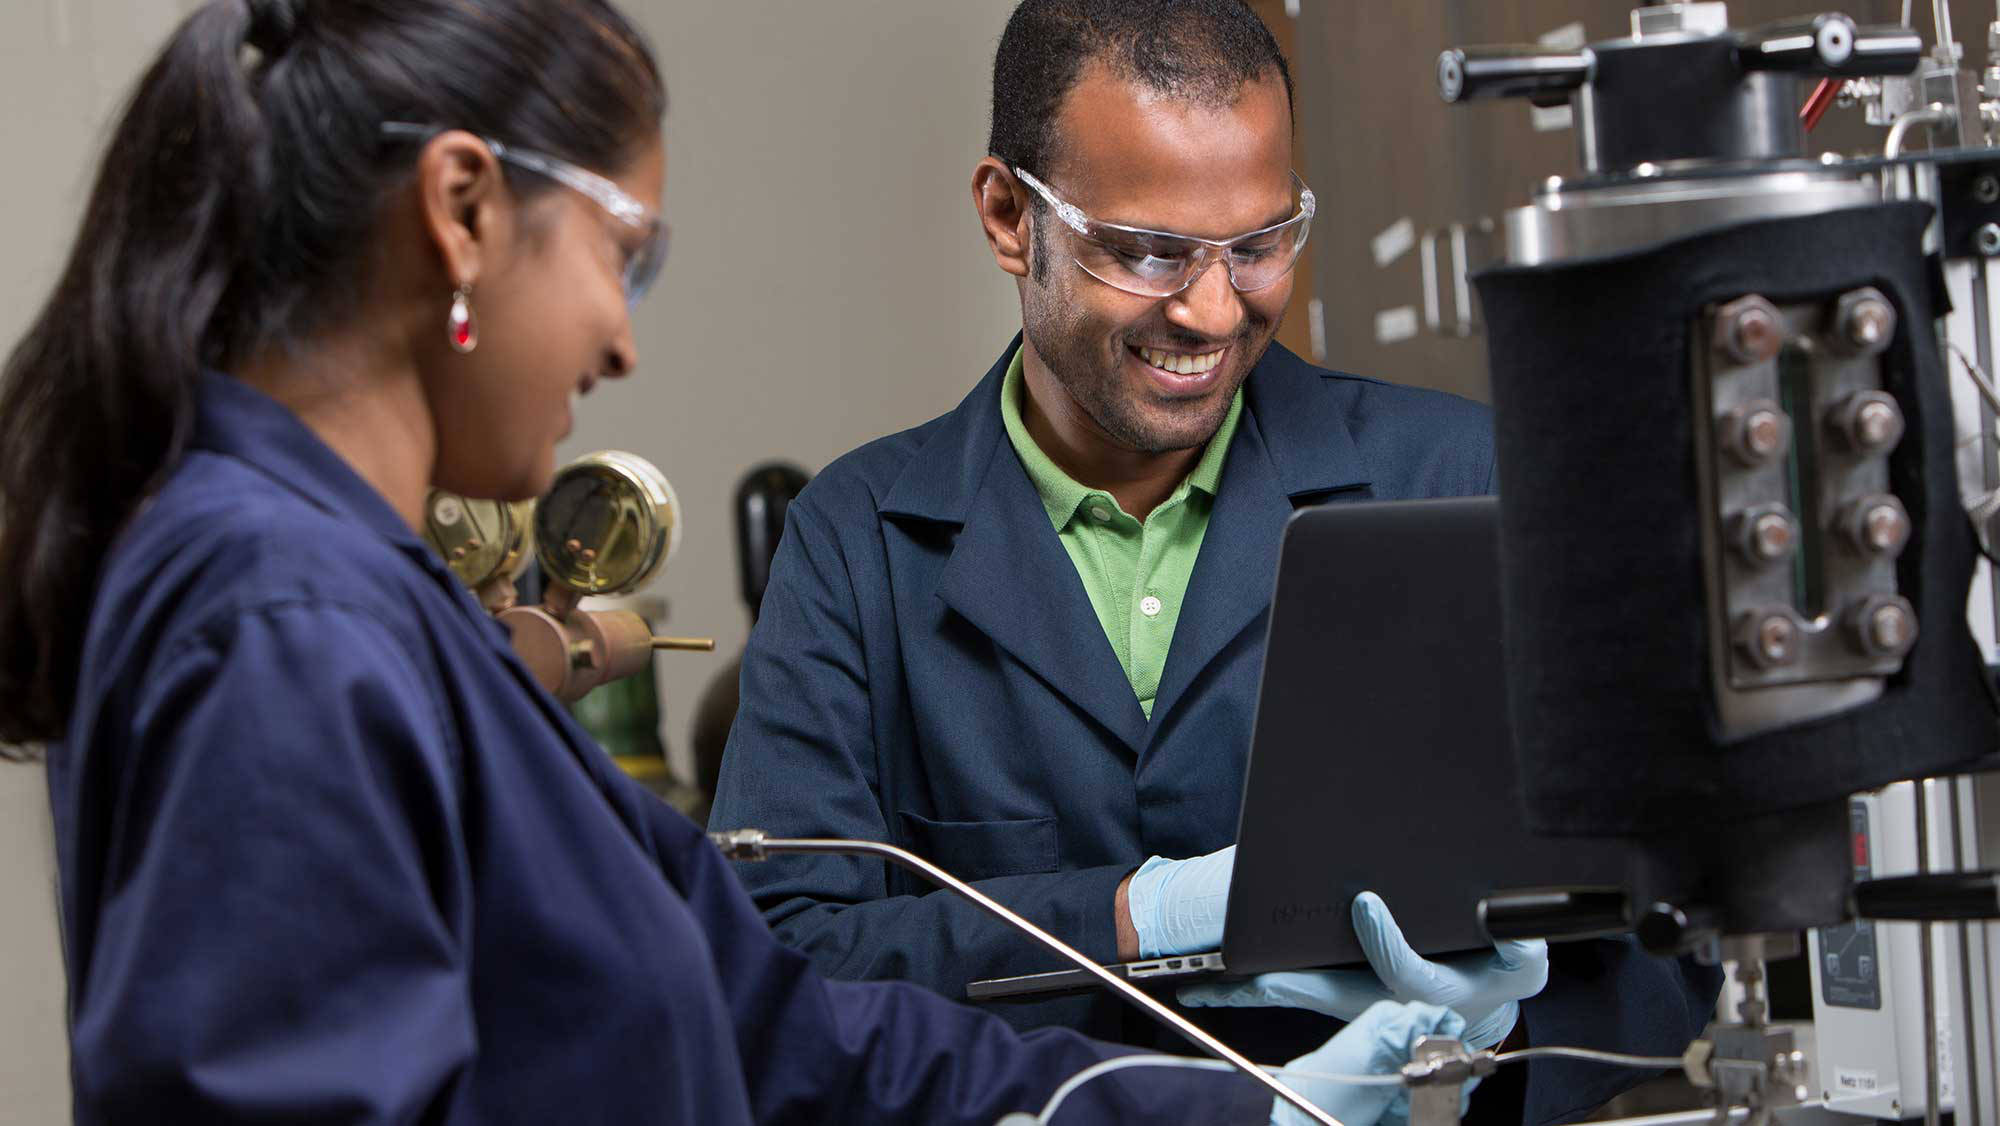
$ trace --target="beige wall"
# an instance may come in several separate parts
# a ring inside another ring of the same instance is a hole
[[[731,500],[737,479],[756,461],[784,456],[815,472],[847,449],[949,410],[985,371],[1020,323],[1013,286],[987,256],[971,207],[970,170],[984,150],[991,55],[1013,0],[819,0],[732,2],[646,0],[630,5],[653,37],[669,82],[667,210],[674,227],[672,259],[637,321],[640,372],[585,399],[564,455],[617,446],[650,457],[673,482],[686,513],[682,548],[653,590],[671,601],[671,632],[717,637],[717,655],[670,653],[658,659],[673,750],[685,754],[694,701],[748,632],[739,592]]]
[[[986,257],[969,205],[970,167],[984,149],[987,67],[1011,0],[630,0],[627,7],[653,35],[670,85],[668,209],[675,233],[672,260],[655,294],[636,317],[643,364],[636,378],[601,389],[583,404],[565,455],[618,446],[654,459],[675,483],[686,512],[682,551],[653,590],[671,600],[675,632],[716,635],[721,653],[662,657],[670,739],[683,755],[695,696],[743,640],[748,622],[737,593],[730,500],[737,477],[756,460],[785,456],[814,471],[848,448],[948,409],[986,368],[1019,322],[1012,287]],[[128,85],[193,0],[12,0],[0,6],[0,148],[9,172],[0,222],[0,343],[12,344],[45,295],[73,230],[97,148]],[[58,1123],[67,1117],[46,807],[40,768],[0,766],[0,1126]]]

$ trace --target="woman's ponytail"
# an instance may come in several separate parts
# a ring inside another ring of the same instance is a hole
[[[46,740],[60,735],[72,701],[82,640],[80,609],[88,605],[99,563],[122,524],[179,452],[191,424],[196,383],[212,338],[209,328],[241,254],[255,234],[262,183],[260,121],[242,57],[251,13],[242,0],[210,3],[186,21],[138,85],[116,129],[84,211],[77,239],[54,292],[0,372],[0,670],[0,741]]]

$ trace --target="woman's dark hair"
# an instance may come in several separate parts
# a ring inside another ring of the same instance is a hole
[[[463,128],[612,174],[656,140],[666,95],[649,48],[638,31],[603,0],[211,0],[183,23],[140,81],[109,142],[67,264],[49,300],[0,372],[0,742],[57,739],[73,707],[82,644],[81,611],[89,605],[102,559],[124,523],[177,462],[191,427],[200,372],[227,368],[266,348],[300,340],[347,315],[380,204],[415,168],[410,144],[384,144],[378,126],[389,119]],[[514,182],[526,194],[550,186],[530,175]]]

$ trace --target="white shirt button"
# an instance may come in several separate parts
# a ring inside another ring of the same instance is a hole
[[[1091,517],[1101,523],[1109,522],[1113,514],[1109,508],[1101,504],[1093,504],[1089,510]]]
[[[1149,595],[1141,600],[1140,605],[1141,614],[1149,618],[1155,617],[1162,611],[1162,603],[1160,599]]]

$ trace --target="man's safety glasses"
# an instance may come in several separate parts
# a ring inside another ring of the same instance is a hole
[[[1297,197],[1297,212],[1284,222],[1221,241],[1119,225],[1093,219],[1025,170],[1014,168],[1015,175],[1044,198],[1072,233],[1076,263],[1093,277],[1123,291],[1147,297],[1168,297],[1183,291],[1218,258],[1225,264],[1232,287],[1244,293],[1264,289],[1284,277],[1293,267],[1307,238],[1317,204],[1313,194],[1294,171],[1291,178]]]
[[[615,219],[642,233],[640,244],[626,255],[621,281],[628,305],[636,306],[654,282],[667,258],[671,233],[664,220],[606,178],[555,157],[507,145],[491,138],[480,138],[499,160],[560,183],[592,200]],[[382,136],[423,142],[443,131],[445,127],[401,122],[384,122],[381,127]]]

